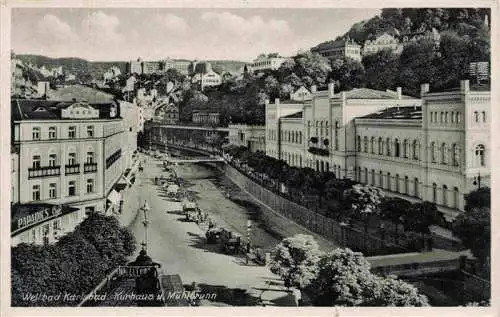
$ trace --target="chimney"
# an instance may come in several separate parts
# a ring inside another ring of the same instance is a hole
[[[397,87],[397,99],[401,100],[402,98],[402,89],[401,87]]]
[[[460,83],[460,91],[465,94],[469,93],[470,89],[469,80],[461,80]]]
[[[421,97],[424,97],[422,96],[429,92],[429,84],[427,83],[423,84],[421,84]]]
[[[333,98],[334,94],[334,83],[330,83],[329,82],[328,87],[329,98]]]
[[[311,91],[312,93],[316,93],[317,91],[317,86],[316,85],[312,85],[311,87]]]

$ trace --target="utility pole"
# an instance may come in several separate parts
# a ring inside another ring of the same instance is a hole
[[[251,242],[251,234],[252,224],[251,220],[247,220],[247,240],[246,253],[245,251],[246,257],[246,265],[248,265],[249,257]]]
[[[150,222],[149,223],[148,214],[150,208],[146,200],[144,204],[141,208],[142,212],[143,210],[144,221],[143,219],[144,230],[144,234],[145,234],[143,243],[141,244],[144,250],[147,252],[148,238],[148,226]]]

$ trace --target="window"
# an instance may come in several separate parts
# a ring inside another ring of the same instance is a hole
[[[93,193],[94,191],[94,180],[92,179],[87,179],[86,190],[87,188],[87,193]]]
[[[70,126],[68,129],[68,138],[76,138],[76,127],[74,126]]]
[[[39,169],[41,166],[41,159],[40,155],[34,155],[32,161],[32,168],[35,169]]]
[[[50,183],[49,186],[49,198],[53,199],[57,198],[56,193],[56,184],[54,183]]]
[[[440,123],[444,123],[444,112],[441,112],[440,115]]]
[[[55,220],[54,220],[52,224],[53,224],[53,231],[57,231],[60,230],[61,226],[61,219],[57,219]]]
[[[391,143],[389,138],[387,138],[386,141],[386,154],[387,156],[391,156]]]
[[[412,147],[413,155],[413,159],[418,160],[419,158],[420,147],[418,142],[419,141],[415,140],[414,139]]]
[[[455,112],[451,112],[450,119],[451,117],[451,123],[454,123],[455,121]]]
[[[436,147],[434,142],[432,142],[430,146],[431,161],[434,163],[436,162]]]
[[[56,166],[56,154],[50,154],[49,157],[49,166],[52,167]]]
[[[368,184],[368,170],[366,167],[364,170],[364,175],[365,173],[364,178],[365,184]]]
[[[387,188],[390,192],[391,190],[391,174],[389,171],[387,174]]]
[[[57,135],[56,134],[56,127],[49,127],[49,139],[56,139]]]
[[[482,111],[482,120],[484,124],[486,121],[486,112],[484,111]]]
[[[400,185],[399,182],[399,174],[396,174],[395,179],[395,191],[399,193],[400,190],[399,185]]]
[[[485,149],[484,145],[480,144],[481,145],[477,145],[475,149],[476,167],[478,166],[483,167],[485,166]]]
[[[381,171],[379,171],[379,187],[383,187],[383,172]]]
[[[453,189],[454,194],[453,199],[454,203],[453,207],[457,209],[459,208],[459,191],[457,187],[454,187],[454,191]]]
[[[375,186],[375,171],[373,168],[371,171],[371,185],[374,186]]]
[[[448,123],[448,112],[445,112],[445,118],[444,122],[447,123]]]
[[[357,142],[356,147],[357,145],[357,151],[360,152],[361,152],[361,138],[358,134],[357,138]]]
[[[408,195],[409,193],[409,180],[408,176],[405,176],[404,183],[404,193]]]
[[[365,136],[363,140],[364,144],[364,152],[367,153],[368,153],[368,138]]]
[[[68,165],[76,165],[76,153],[72,153],[74,152],[68,154]]]
[[[35,201],[39,201],[40,199],[40,185],[33,185],[32,190],[32,200]]]
[[[458,112],[456,114],[456,122],[459,123],[461,122],[461,114],[462,113]]]
[[[375,152],[374,145],[375,137],[372,136],[370,140],[370,150],[371,154],[374,154]]]
[[[76,194],[76,185],[75,181],[70,181],[68,184],[68,196],[75,196]]]
[[[441,148],[441,163],[443,164],[447,164],[447,151],[448,153],[447,147],[445,143],[442,143]]]
[[[437,201],[437,185],[434,183],[433,182],[432,189],[433,187],[432,191],[433,189],[432,194],[432,202],[436,203]]]
[[[419,182],[418,178],[415,178],[414,181],[414,195],[415,197],[419,197]]]
[[[479,118],[478,113],[477,111],[474,111],[474,120],[475,122],[479,122]]]
[[[40,128],[38,127],[33,127],[32,130],[32,139],[35,140],[40,140]]]
[[[442,194],[443,195],[442,200],[443,198],[442,202],[442,205],[447,206],[447,196],[448,192],[447,187],[446,185],[443,185],[442,190],[443,191]]]
[[[383,154],[383,145],[382,138],[379,137],[378,140],[378,154],[381,155]]]
[[[86,164],[87,163],[89,164],[94,163],[94,161],[95,157],[94,152],[87,152],[86,160]]]
[[[457,144],[453,144],[452,147],[452,154],[453,166],[459,166],[459,153]]]
[[[395,142],[395,157],[400,157],[400,144],[398,139],[396,139]]]

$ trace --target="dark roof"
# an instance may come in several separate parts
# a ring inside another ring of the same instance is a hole
[[[61,119],[61,110],[66,108],[73,104],[73,102],[47,100],[33,99],[11,99],[11,117],[13,121],[26,120],[56,120]],[[120,118],[120,108],[118,103],[112,102],[106,103],[90,103],[89,105],[94,108],[99,110],[99,119],[110,119],[110,111],[113,104],[118,108],[118,115],[114,118]]]
[[[301,111],[299,112],[298,112],[281,117],[284,118],[289,119],[302,118],[303,116],[303,112]]]
[[[361,117],[363,119],[385,119],[418,120],[422,120],[422,107],[420,106],[415,107],[411,106],[406,107],[393,107],[374,113]]]

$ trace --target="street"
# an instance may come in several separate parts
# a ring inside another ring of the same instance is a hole
[[[162,196],[164,191],[154,184],[154,177],[160,175],[162,170],[160,161],[147,156],[143,173],[137,174],[141,181],[137,189],[142,206],[146,200],[150,206],[148,234],[148,252],[155,262],[161,263],[164,274],[179,274],[184,284],[197,283],[203,291],[218,292],[218,298],[222,294],[230,294],[223,302],[231,302],[235,300],[235,294],[245,294],[245,290],[249,293],[257,294],[256,296],[240,295],[246,298],[241,305],[252,305],[247,299],[252,296],[255,302],[261,291],[254,288],[262,288],[268,280],[277,284],[281,282],[264,266],[251,265],[247,266],[243,257],[236,257],[223,254],[214,245],[205,245],[205,232],[195,222],[184,222],[184,215],[167,213],[166,209],[167,199]],[[206,185],[207,180],[197,179],[192,182],[201,181],[201,184],[194,185],[190,190],[200,190],[201,200],[201,207],[208,206],[210,214],[214,209],[215,205],[225,200],[219,191],[220,198],[216,196],[213,204],[206,203],[206,195],[214,195],[214,190]],[[144,241],[143,213],[139,212],[129,227],[137,238],[138,243]],[[278,292],[267,292],[263,299],[273,300],[277,297],[288,297],[277,288]],[[186,177],[193,167],[189,165],[179,166],[179,176]],[[218,223],[222,222],[222,218],[216,217]],[[204,176],[198,173],[195,177],[200,178]],[[195,186],[204,186],[199,189]],[[273,243],[278,241],[274,238]]]

